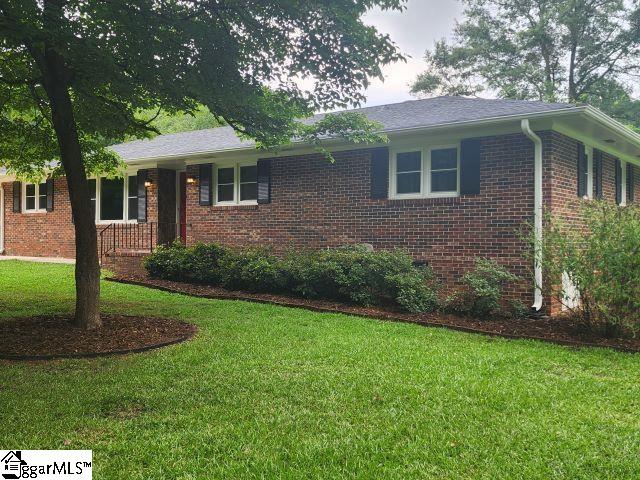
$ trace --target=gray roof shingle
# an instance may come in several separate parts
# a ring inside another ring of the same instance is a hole
[[[563,103],[548,103],[537,101],[471,98],[445,96],[352,110],[364,114],[371,120],[381,123],[384,131],[438,126],[457,122],[476,121],[490,118],[548,112],[555,110],[577,108],[572,105]],[[126,161],[130,161],[161,157],[175,157],[203,153],[254,147],[254,142],[238,138],[233,129],[227,126],[210,129],[163,135],[150,139],[132,141],[110,147]],[[312,122],[321,119],[324,115],[320,113],[307,121]]]

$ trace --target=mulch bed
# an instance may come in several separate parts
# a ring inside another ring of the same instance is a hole
[[[412,323],[426,326],[441,327],[468,332],[514,339],[532,339],[576,347],[606,347],[625,352],[640,352],[640,338],[610,338],[588,329],[570,317],[550,317],[519,319],[478,319],[438,313],[428,314],[412,314],[392,309],[377,307],[364,307],[323,300],[312,300],[281,295],[226,290],[222,288],[163,280],[140,276],[119,276],[107,280],[122,283],[131,284],[198,297],[217,299],[232,299],[302,308],[315,311],[341,313],[385,320]]]
[[[79,358],[140,352],[182,342],[191,338],[198,331],[194,324],[168,319],[102,314],[103,327],[95,330],[86,330],[73,326],[71,317],[65,316],[43,316],[11,319],[0,321],[0,358],[10,360],[45,360],[59,358]]]

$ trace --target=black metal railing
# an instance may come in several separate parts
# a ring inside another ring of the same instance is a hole
[[[166,245],[172,243],[178,239],[182,240],[185,235],[188,224],[147,222],[148,223],[112,223],[99,230],[99,243],[100,257],[101,261],[106,255],[120,251],[143,252],[151,252],[159,245]]]

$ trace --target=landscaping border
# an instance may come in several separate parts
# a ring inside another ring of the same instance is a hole
[[[130,354],[141,353],[183,343],[190,340],[198,333],[198,329],[197,325],[175,319],[162,319],[189,325],[194,328],[187,334],[174,339],[140,347],[99,352],[75,353],[62,353],[47,355],[13,355],[0,352],[0,360],[15,362],[44,361],[70,359],[92,359],[96,358],[117,356]],[[138,316],[118,314],[121,317],[128,317],[135,318]]]
[[[247,292],[231,291],[227,294],[204,294],[191,292],[135,278],[106,277],[105,280],[116,283],[146,287],[152,289],[194,297],[221,300],[235,300],[297,308],[324,313],[337,313],[354,316],[401,323],[408,323],[422,326],[448,329],[462,332],[509,339],[516,339],[533,340],[575,348],[606,348],[627,353],[640,353],[640,344],[636,347],[622,345],[608,344],[545,337],[532,335],[514,334],[439,322],[426,319],[422,316],[415,314],[406,314],[377,308],[375,313],[369,313],[352,309],[345,305],[343,309],[338,306],[329,307],[296,300],[287,301],[285,295],[278,299],[264,298],[268,295],[251,294]]]

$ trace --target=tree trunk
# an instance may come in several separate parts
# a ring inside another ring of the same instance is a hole
[[[52,121],[59,145],[62,164],[65,171],[75,228],[76,263],[75,268],[76,294],[75,324],[81,328],[90,329],[98,328],[102,325],[99,309],[100,287],[100,272],[94,211],[91,205],[88,184],[75,122],[72,103],[62,60],[53,52],[46,52],[44,58],[47,67],[44,73],[44,84],[51,107]]]

